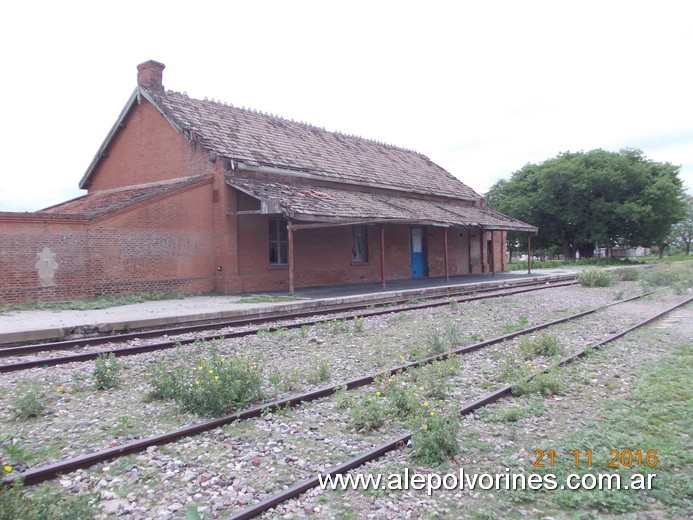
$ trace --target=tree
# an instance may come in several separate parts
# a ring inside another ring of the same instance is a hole
[[[576,251],[580,251],[581,257],[591,256],[596,244],[630,246],[656,243],[662,251],[673,224],[682,218],[682,184],[678,176],[679,168],[667,163],[659,163],[646,159],[641,151],[628,149],[616,153],[598,149],[589,152],[563,153],[538,165],[528,164],[512,175],[511,179],[498,181],[486,195],[489,206],[511,216],[538,226],[539,233],[535,242],[539,248],[562,246],[565,260],[574,260]]]
[[[678,243],[683,247],[686,255],[689,255],[691,243],[693,240],[693,195],[685,195],[684,198],[686,214],[684,218],[673,226],[671,237],[671,242]]]

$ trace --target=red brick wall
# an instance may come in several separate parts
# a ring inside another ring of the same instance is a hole
[[[209,160],[209,155],[199,146],[192,146],[147,100],[142,100],[141,104],[136,104],[124,121],[125,125],[115,136],[106,150],[105,155],[92,173],[88,186],[89,192],[126,186],[140,184],[215,172],[215,167]]]
[[[155,291],[174,292],[213,291],[216,283],[212,245],[208,230],[212,227],[211,184],[203,184],[104,218],[91,221],[33,214],[0,213],[0,303],[17,303],[31,300],[50,301]],[[44,286],[35,267],[40,252],[46,247],[54,253],[57,265],[52,285]]]
[[[368,282],[378,282],[380,278],[380,236],[379,225],[368,226],[368,243],[369,261],[364,264],[351,263],[351,230],[350,226],[296,230],[294,234],[295,284],[297,288],[323,285]],[[224,290],[230,292],[245,292],[275,290],[279,291],[288,290],[289,266],[270,266],[268,256],[268,215],[241,215],[237,217],[238,241],[238,277],[227,277]],[[410,260],[409,225],[385,225],[385,280],[406,279],[411,277]],[[448,232],[449,275],[469,274],[468,239],[468,230],[461,228],[451,228]],[[428,275],[433,277],[445,275],[443,228],[427,227]],[[500,241],[501,232],[496,232],[495,245],[496,273],[501,271],[501,257],[503,245]],[[479,254],[479,230],[472,230],[472,254]],[[481,273],[481,266],[478,257],[473,260],[473,272]],[[248,201],[242,196],[243,207],[249,207]],[[485,272],[491,270],[485,261]],[[490,239],[490,233],[486,232],[484,237]]]

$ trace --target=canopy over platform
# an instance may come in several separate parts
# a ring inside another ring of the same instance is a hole
[[[319,186],[304,184],[289,184],[253,179],[227,177],[226,184],[259,200],[262,214],[280,214],[292,221],[311,223],[334,224],[403,223],[444,227],[477,227],[492,231],[516,231],[536,233],[538,228],[509,217],[486,207],[469,205],[463,201],[441,198],[434,199],[409,196],[401,192],[379,193],[350,189],[334,186]],[[293,224],[296,228],[301,226]]]

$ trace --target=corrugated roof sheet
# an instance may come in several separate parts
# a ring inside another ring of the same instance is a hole
[[[298,220],[302,219],[331,221],[351,219],[355,221],[364,220],[403,220],[425,222],[447,226],[470,226],[491,229],[514,230],[528,232],[536,232],[536,228],[485,207],[465,205],[464,202],[451,199],[425,200],[420,198],[350,190],[333,187],[319,187],[306,184],[287,184],[254,179],[227,177],[227,184],[259,199],[268,201],[277,206],[286,217]]]
[[[143,90],[144,95],[156,104],[168,119],[185,131],[194,132],[204,146],[217,155],[255,166],[269,166],[299,171],[337,181],[383,184],[407,191],[444,194],[467,199],[478,199],[482,197],[448,172],[420,153],[357,137],[334,132],[264,113],[239,108],[213,101],[193,99],[176,92]]]

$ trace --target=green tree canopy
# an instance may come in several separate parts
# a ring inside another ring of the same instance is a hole
[[[579,250],[582,256],[590,256],[595,245],[609,245],[630,246],[658,244],[661,250],[674,224],[682,219],[684,214],[683,190],[678,167],[671,164],[650,161],[639,150],[625,149],[617,153],[598,149],[587,152],[563,153],[540,164],[528,164],[512,175],[511,179],[498,181],[486,195],[488,206],[540,228],[538,236],[533,242],[539,247],[546,248],[562,246],[566,260],[575,258],[575,252]]]
[[[685,205],[685,215],[683,219],[675,224],[673,227],[671,235],[671,242],[679,244],[682,248],[686,255],[690,255],[690,250],[691,242],[693,242],[693,195],[685,195],[684,199]]]

